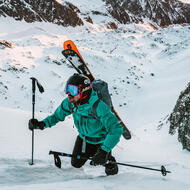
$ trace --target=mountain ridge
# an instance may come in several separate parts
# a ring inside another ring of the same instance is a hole
[[[146,21],[153,23],[159,26],[164,27],[174,24],[179,24],[190,23],[190,5],[176,0],[132,0],[104,0],[101,2],[105,3],[105,6],[107,13],[101,15],[111,16],[113,21],[119,23],[124,24],[135,23],[142,23]],[[63,1],[60,4],[60,1],[52,0],[43,1],[41,0],[13,0],[9,1],[5,0],[0,3],[0,15],[5,17],[9,16],[14,18],[16,20],[24,20],[27,22],[33,22],[37,21],[42,22],[42,21],[54,23],[59,25],[68,26],[79,26],[84,25],[85,20],[86,21],[93,24],[93,20],[90,16],[90,14],[96,14],[96,7],[88,13],[81,12],[79,8],[73,4],[67,1]]]

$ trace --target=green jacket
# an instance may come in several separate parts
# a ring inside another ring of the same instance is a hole
[[[60,121],[64,121],[66,116],[73,114],[73,117],[75,125],[78,130],[80,138],[84,138],[85,136],[86,142],[93,144],[102,144],[101,147],[104,151],[109,152],[113,149],[114,146],[118,143],[123,131],[122,127],[117,118],[111,111],[109,107],[101,100],[100,100],[96,109],[97,115],[99,119],[99,120],[92,118],[92,113],[91,109],[94,103],[99,99],[96,92],[92,90],[92,93],[88,103],[81,105],[77,106],[73,111],[74,111],[72,114],[70,109],[69,104],[68,98],[65,98],[58,108],[56,109],[54,113],[43,120],[43,121],[46,125],[45,127],[47,128],[53,126],[58,122]]]

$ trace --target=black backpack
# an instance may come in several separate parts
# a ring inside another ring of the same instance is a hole
[[[93,90],[97,92],[99,98],[93,105],[91,110],[92,112],[93,117],[96,117],[94,118],[99,119],[96,112],[96,109],[100,100],[102,100],[112,111],[113,107],[113,106],[110,94],[109,95],[108,84],[106,82],[100,79],[96,80],[95,79],[92,83],[92,86]]]

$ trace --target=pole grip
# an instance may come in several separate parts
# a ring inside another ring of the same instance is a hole
[[[29,78],[32,80],[32,93],[35,93],[36,85],[35,86],[36,79],[33,77]]]

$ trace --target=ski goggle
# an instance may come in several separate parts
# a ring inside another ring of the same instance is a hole
[[[65,93],[67,94],[71,94],[73,96],[80,94],[80,88],[81,87],[77,86],[71,84],[67,84],[65,89]]]

